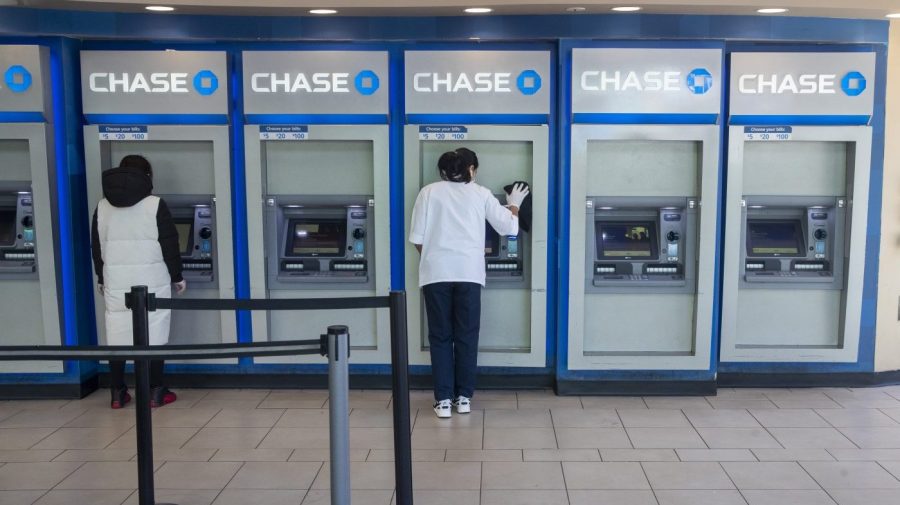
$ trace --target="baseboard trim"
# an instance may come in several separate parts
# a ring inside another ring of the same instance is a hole
[[[873,387],[900,384],[900,370],[880,372],[792,373],[718,373],[718,387],[754,387],[785,388],[789,387],[800,388],[823,387]]]
[[[99,383],[97,375],[92,377],[80,383],[66,383],[44,384],[37,383],[5,384],[0,384],[0,400],[35,400],[62,399],[77,400],[85,397],[98,389]]]
[[[716,396],[717,385],[714,380],[702,381],[673,380],[663,381],[617,380],[613,381],[607,380],[558,380],[555,389],[557,394],[561,396],[581,395],[618,396]]]

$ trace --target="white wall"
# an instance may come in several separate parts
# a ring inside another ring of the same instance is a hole
[[[878,305],[876,333],[875,371],[900,370],[900,280],[900,21],[891,22],[888,58],[884,175],[880,259],[878,286]]]

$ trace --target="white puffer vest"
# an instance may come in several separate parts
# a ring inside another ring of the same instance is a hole
[[[162,255],[156,218],[160,199],[155,196],[148,196],[131,207],[114,207],[105,199],[101,200],[97,209],[97,227],[104,265],[103,270],[106,332],[108,345],[133,345],[132,312],[125,307],[125,295],[134,285],[146,285],[151,293],[164,298],[171,298],[171,279]],[[158,310],[149,313],[149,338],[151,346],[168,344],[171,314],[169,310]]]

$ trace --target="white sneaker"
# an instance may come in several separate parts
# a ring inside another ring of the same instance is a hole
[[[469,398],[462,396],[458,396],[454,403],[459,414],[467,414],[471,412],[471,402]]]
[[[450,399],[446,399],[434,403],[433,409],[437,417],[443,419],[451,417],[452,413],[452,403]]]

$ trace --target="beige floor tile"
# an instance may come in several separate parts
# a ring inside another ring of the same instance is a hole
[[[290,448],[301,449],[328,449],[329,445],[329,428],[276,428],[270,430],[263,440],[259,443],[259,448],[268,449]]]
[[[756,410],[773,409],[779,408],[776,404],[769,400],[735,399],[729,399],[709,398],[708,401],[715,409],[752,409]]]
[[[173,391],[177,394],[177,402],[165,406],[165,409],[184,409],[197,407],[199,402],[205,398],[211,390],[185,389],[178,388]],[[107,392],[106,395],[106,401],[100,406],[108,407],[109,403],[109,397]]]
[[[738,489],[767,489],[771,490],[784,489],[820,489],[819,485],[810,477],[798,463],[794,462],[723,462],[722,466],[730,477]]]
[[[642,397],[608,396],[597,396],[593,397],[582,397],[581,399],[583,408],[588,409],[630,409],[647,408],[647,405]]]
[[[567,489],[573,490],[582,489],[612,489],[631,490],[650,489],[649,484],[639,463],[631,462],[563,462],[562,465]]]
[[[352,489],[385,490],[390,490],[394,489],[395,482],[394,473],[394,464],[390,462],[351,462],[351,474],[350,483]],[[324,465],[318,473],[312,485],[312,489],[330,489],[330,469],[329,465]]]
[[[725,449],[741,448],[746,449],[764,449],[768,448],[779,449],[783,447],[776,439],[772,437],[768,431],[762,428],[698,428],[697,430],[702,438],[710,448]]]
[[[187,449],[209,449],[232,448],[244,449],[257,447],[269,432],[269,428],[203,428],[183,446]]]
[[[661,409],[619,409],[618,414],[623,424],[627,428],[656,428],[687,427],[691,426],[681,410]]]
[[[359,490],[355,489],[351,491],[351,503],[354,505],[388,505],[392,503],[393,491],[383,490]],[[322,490],[310,490],[301,505],[330,505],[330,491]],[[418,500],[415,500],[416,505],[422,503]]]
[[[392,428],[393,424],[393,409],[374,409],[356,408],[351,411],[349,418],[351,428]],[[415,413],[411,412],[410,420],[412,426],[415,419]],[[459,418],[469,416],[453,416]]]
[[[260,409],[321,409],[326,405],[327,399],[327,391],[322,395],[312,395],[302,394],[298,395],[293,392],[274,392],[260,403],[258,405]]]
[[[208,391],[208,394],[202,399],[207,400],[223,400],[246,401],[252,401],[256,400],[261,401],[270,395],[271,391],[262,389],[214,389]]]
[[[543,409],[566,408],[582,408],[582,404],[579,397],[558,397],[557,398],[537,400],[527,400],[519,399],[518,404],[518,408],[523,409]]]
[[[6,491],[0,490],[0,502],[4,505],[31,505],[45,493],[45,490],[33,491]]]
[[[693,427],[686,428],[626,428],[627,433],[631,441],[635,448],[707,448],[707,446]]]
[[[278,428],[327,428],[329,425],[329,411],[325,409],[287,409],[276,422],[275,427]],[[272,410],[274,413],[278,410]]]
[[[657,490],[655,493],[660,505],[747,505],[740,492],[733,490]]]
[[[134,490],[138,487],[137,470],[137,464],[133,462],[89,462],[82,464],[78,469],[59,484],[55,489],[68,490]],[[80,463],[69,463],[77,466]]]
[[[285,411],[281,409],[234,410],[230,409],[223,409],[216,415],[209,422],[206,426],[212,428],[270,428],[275,426]]]
[[[811,409],[763,409],[759,410],[751,410],[750,413],[759,421],[761,425],[767,428],[826,428],[831,427],[826,420],[817,414],[815,410]]]
[[[827,493],[821,490],[744,490],[743,494],[749,505],[835,505],[835,503]]]
[[[711,462],[647,462],[641,464],[651,485],[655,489],[690,490],[703,490],[734,489],[732,482],[719,464]]]
[[[0,429],[0,450],[22,450],[27,449],[34,445],[54,432],[55,428],[8,428],[4,429]]]
[[[218,449],[210,461],[241,462],[248,462],[252,461],[265,462],[286,462],[291,455],[293,451],[292,449]]]
[[[436,490],[477,490],[481,488],[482,462],[418,462],[413,465],[413,485],[415,489]],[[520,463],[507,463],[511,464],[522,464]]]
[[[762,388],[729,388],[721,387],[718,388],[715,396],[718,398],[727,399],[768,399],[766,393],[773,390]]]
[[[673,449],[600,449],[601,457],[603,461],[637,462],[650,461],[678,461],[678,457]]]
[[[633,448],[624,428],[556,428],[557,439],[560,449],[581,449],[586,448],[590,449],[619,448]]]
[[[4,406],[9,409],[28,410],[58,410],[72,403],[72,400],[12,400],[4,403]]]
[[[884,412],[877,409],[820,409],[815,411],[833,427],[840,428],[865,427],[900,427],[900,423]]]
[[[414,490],[413,495],[413,500],[416,505],[479,505],[480,501],[480,492],[472,490]],[[355,500],[353,505],[358,505]]]
[[[195,404],[192,408],[222,410],[220,409],[243,410],[254,410],[261,406],[261,401],[255,400],[237,400],[211,399],[205,398],[195,403]],[[171,405],[178,405],[180,402],[177,402]],[[166,406],[166,408],[170,408],[171,406]],[[285,407],[277,407],[281,409]]]
[[[130,495],[134,491],[130,490],[52,490],[38,500],[34,505],[121,505]]]
[[[444,461],[447,451],[443,449],[412,449],[411,458],[413,462],[420,461]],[[366,461],[394,461],[394,450],[376,449],[370,451]]]
[[[751,449],[759,461],[834,461],[835,458],[825,449]]]
[[[75,419],[83,414],[83,410],[25,410],[3,420],[0,424],[0,428],[58,428]]]
[[[889,448],[900,449],[900,427],[853,427],[851,428],[840,428],[840,432],[860,448]]]
[[[416,449],[481,449],[483,432],[479,429],[454,429],[450,430],[435,428],[418,428],[413,430],[412,437],[412,447]]]
[[[324,465],[320,463],[304,462],[246,462],[228,483],[227,487],[239,489],[282,490],[308,490]],[[328,473],[327,466],[324,473]]]
[[[519,409],[517,410],[493,410],[485,412],[484,423],[485,428],[552,428],[553,424],[549,409]]]
[[[62,451],[53,461],[95,462],[102,462],[107,461],[111,462],[118,461],[129,461],[136,455],[136,451],[129,449],[112,449],[90,450],[75,449]]]
[[[68,476],[77,470],[81,464],[76,462],[40,462],[38,463],[7,463],[0,467],[0,490],[46,490],[52,488],[61,482]]]
[[[684,412],[686,416],[695,428],[760,428],[761,426],[755,418],[745,409],[685,409]]]
[[[538,462],[545,461],[549,462],[556,461],[601,461],[600,452],[596,449],[527,449],[523,451],[523,459],[527,462]]]
[[[170,503],[180,505],[211,505],[213,501],[219,494],[219,490],[200,490],[192,489],[186,490],[164,489],[157,489],[155,495],[157,503]],[[137,493],[134,493],[123,505],[138,505]]]
[[[803,462],[799,464],[826,490],[839,489],[900,489],[900,482],[886,470],[874,462]]]
[[[643,397],[644,401],[650,409],[679,409],[702,408],[712,408],[711,404],[703,397],[696,397],[656,396],[651,397]]]
[[[216,452],[216,449],[181,449],[170,447],[162,447],[164,448],[154,449],[154,461],[158,463],[169,461],[200,462],[205,462],[210,460]]]
[[[831,449],[827,451],[834,459],[840,461],[900,461],[900,449]]]
[[[213,505],[247,505],[251,504],[268,505],[299,505],[303,500],[306,494],[306,490],[267,490],[255,489],[251,490],[241,489],[225,489],[218,496],[213,503]]]
[[[452,417],[448,419],[441,419],[437,418],[432,409],[420,409],[413,425],[416,428],[435,428],[446,429],[450,428],[467,429],[482,429],[484,425],[484,420],[487,413],[492,413],[495,411],[473,410],[470,414],[460,415],[454,413]],[[391,411],[384,411],[390,413]]]
[[[86,411],[65,425],[67,427],[80,427],[84,428],[95,427],[111,427],[128,429],[135,425],[135,410],[129,409],[112,410],[107,406],[102,408],[93,408]]]
[[[46,462],[52,461],[60,455],[64,451],[60,450],[0,450],[0,463],[12,462],[13,463]]]
[[[840,505],[895,505],[900,502],[900,490],[892,489],[866,489],[862,490],[854,489],[842,489],[840,490],[830,490],[829,495]]]
[[[880,409],[881,413],[882,412],[896,422],[900,423],[900,408],[896,409]],[[864,409],[867,410],[872,410],[870,409]]]
[[[61,428],[42,440],[34,446],[34,449],[103,449],[115,441],[128,430],[124,428],[106,427],[99,428]]]
[[[525,462],[521,463],[505,462],[484,462],[482,466],[482,474],[481,489],[486,490],[517,490],[540,489],[565,489],[565,482],[563,476],[561,464],[557,462]]]
[[[837,429],[831,428],[768,428],[769,433],[778,440],[784,448],[796,449],[803,448],[823,448],[827,449],[836,448],[852,448],[856,447],[853,442],[843,435]]]
[[[557,448],[556,434],[552,428],[484,428],[484,449],[553,449]],[[488,414],[488,420],[491,414]],[[549,418],[549,412],[547,416]]]
[[[819,396],[807,396],[796,398],[780,398],[772,400],[778,408],[800,408],[823,409],[843,409],[841,405],[823,394]]]
[[[166,462],[156,473],[155,478],[157,486],[174,489],[189,490],[219,490],[225,487],[241,467],[242,463],[222,462]]]
[[[525,490],[521,491],[509,490],[486,490],[482,492],[481,501],[481,505],[569,505],[569,500],[566,491],[562,490]]]
[[[757,461],[755,455],[748,449],[676,449],[678,457],[681,461]]]
[[[330,461],[330,450],[326,448],[324,449],[294,449],[288,461],[309,461],[318,462]],[[371,451],[368,449],[350,449],[350,461],[366,461]]]
[[[452,462],[499,461],[514,461],[519,462],[523,461],[522,450],[464,450],[450,449],[446,451],[445,461]]]
[[[900,479],[900,461],[881,461],[880,465],[893,475],[895,478]]]
[[[622,427],[622,423],[615,409],[552,409],[551,413],[554,427],[559,428],[585,428]]]
[[[152,425],[160,427],[180,427],[197,428],[205,426],[219,411],[214,409],[201,409],[197,408],[187,409],[168,409],[162,408],[153,410]]]
[[[175,428],[153,427],[153,441],[154,449],[169,448],[180,448],[198,432],[200,428]],[[136,449],[136,431],[132,428],[105,448],[110,449]]]
[[[568,493],[571,505],[657,505],[657,501],[654,496],[654,492],[647,490],[570,490]]]

